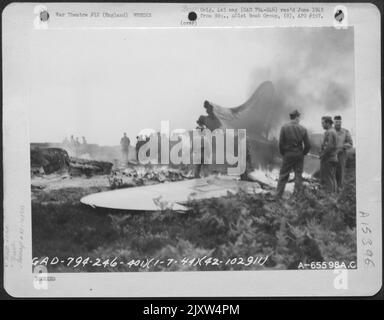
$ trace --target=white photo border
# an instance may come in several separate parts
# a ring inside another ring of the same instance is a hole
[[[86,20],[68,19],[60,23],[53,20],[48,27],[34,24],[36,3],[11,3],[3,11],[3,139],[4,205],[4,285],[7,292],[13,297],[187,297],[304,296],[372,296],[381,289],[382,264],[381,169],[381,92],[380,11],[372,4],[341,4],[347,9],[348,25],[354,27],[355,53],[356,158],[357,229],[357,270],[347,270],[348,288],[337,288],[335,281],[342,275],[340,270],[232,271],[198,272],[60,273],[48,274],[56,279],[48,282],[47,288],[39,288],[35,282],[35,276],[32,271],[32,247],[29,145],[28,98],[30,91],[28,81],[28,67],[31,62],[24,53],[28,51],[28,35],[32,28],[41,27],[41,32],[49,32],[50,28],[179,28],[244,28],[304,26],[309,27],[334,26],[334,3],[316,4],[324,8],[324,20],[306,21],[292,23],[285,20],[272,22],[246,19],[239,22],[206,22],[202,24],[181,26],[180,22],[190,8],[198,7],[237,6],[242,4],[145,4],[43,3],[52,12],[59,9],[114,8],[123,6],[128,12],[139,6],[141,11],[158,13],[150,19],[142,20],[135,25],[132,21],[126,25],[110,20],[101,24]],[[310,7],[315,4],[281,4],[273,3],[274,7],[289,6]],[[15,66],[26,66],[21,74],[14,74]],[[368,267],[367,258],[374,262],[375,267]],[[264,7],[269,4],[257,4]],[[371,244],[367,245],[368,238]]]

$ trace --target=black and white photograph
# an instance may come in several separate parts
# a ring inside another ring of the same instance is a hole
[[[49,272],[188,271],[295,269],[311,269],[311,263],[342,263],[351,268],[356,267],[356,211],[355,180],[354,55],[353,28],[339,30],[330,28],[283,28],[240,30],[185,30],[117,31],[105,34],[95,31],[36,33],[31,38],[33,60],[30,98],[32,233],[34,263],[47,263]],[[241,128],[245,137],[241,141]]]
[[[370,80],[356,75],[356,59],[362,65],[362,55],[355,39],[362,36],[354,23],[334,27],[344,19],[354,20],[353,10],[335,9],[333,5],[296,6],[292,8],[223,5],[210,9],[209,4],[189,9],[181,4],[158,8],[166,22],[168,8],[180,8],[169,12],[180,14],[181,26],[145,24],[157,12],[148,5],[135,9],[134,5],[79,6],[51,5],[34,6],[35,26],[28,31],[22,66],[28,66],[21,81],[25,94],[22,99],[10,89],[9,100],[19,105],[24,114],[14,110],[8,113],[19,119],[9,132],[19,131],[20,143],[7,136],[5,153],[23,151],[23,158],[5,165],[5,179],[16,186],[16,174],[23,174],[27,182],[21,190],[27,190],[22,206],[16,206],[20,223],[30,222],[30,231],[20,230],[19,244],[29,238],[31,258],[29,268],[33,274],[40,272],[53,277],[48,283],[51,287],[61,275],[98,274],[122,273],[126,274],[149,273],[154,277],[163,274],[177,274],[180,279],[188,274],[225,275],[267,274],[280,271],[303,272],[302,277],[327,271],[332,279],[339,275],[338,270],[353,272],[361,268],[378,268],[379,262],[358,247],[371,240],[360,237],[363,219],[370,219],[368,210],[358,209],[358,183],[371,176],[358,170],[370,170],[357,165],[357,159],[372,157],[362,145],[369,135],[362,131],[360,121],[364,121],[365,131],[370,127],[368,118],[359,118],[359,83]],[[215,20],[204,25],[204,19],[227,18],[236,26],[236,19],[248,18],[252,21],[248,27],[215,26]],[[7,259],[10,264],[18,262],[18,247],[7,240],[12,223],[5,230]],[[121,26],[130,17],[142,20],[132,27],[117,27],[108,21],[119,21]],[[16,83],[18,64],[16,59],[6,75]],[[289,25],[267,25],[278,18],[292,19]],[[326,18],[334,24],[309,23],[331,12]],[[380,203],[373,192],[367,202]],[[267,22],[253,26],[258,15]],[[295,24],[303,15],[312,21]],[[329,284],[332,290],[339,289],[336,281]],[[21,172],[15,162],[24,164]],[[81,27],[82,20],[91,27]]]

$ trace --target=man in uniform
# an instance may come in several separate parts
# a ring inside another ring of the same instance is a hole
[[[340,192],[344,185],[345,174],[345,170],[347,155],[347,151],[352,148],[353,144],[352,138],[350,132],[346,129],[342,128],[342,119],[339,115],[334,117],[334,127],[336,131],[337,137],[337,154],[338,160],[336,170],[336,176],[337,188]]]
[[[200,141],[200,150],[196,150],[196,152],[200,152],[200,163],[199,163],[195,165],[194,176],[196,178],[200,178],[201,172],[203,169],[203,175],[204,173],[204,148],[205,150],[204,145],[205,141],[199,137]],[[206,129],[205,120],[204,116],[200,116],[198,120],[196,121],[197,125],[196,130],[200,130],[202,132]]]
[[[320,157],[320,175],[321,183],[326,191],[332,193],[337,191],[336,177],[337,155],[337,135],[335,130],[333,127],[333,123],[332,118],[328,116],[324,116],[322,119],[322,126],[325,132],[321,148]]]
[[[282,196],[291,171],[294,171],[295,175],[295,194],[301,192],[302,186],[302,177],[304,157],[309,151],[311,147],[306,128],[299,124],[300,120],[300,113],[296,110],[289,114],[291,121],[283,126],[280,131],[279,150],[283,158],[282,166],[280,171],[276,194],[276,199],[282,198]]]
[[[130,142],[130,140],[127,136],[125,132],[120,142],[122,154],[124,165],[127,165],[128,163],[128,154]]]

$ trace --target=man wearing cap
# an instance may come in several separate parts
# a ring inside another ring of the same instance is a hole
[[[336,179],[338,192],[342,189],[344,185],[345,174],[345,170],[347,155],[347,151],[352,148],[353,144],[352,138],[350,132],[346,129],[342,128],[342,119],[339,115],[334,117],[334,126],[337,136],[337,153],[338,161],[336,169]]]
[[[304,157],[309,151],[311,147],[306,128],[299,124],[300,120],[300,113],[296,110],[289,114],[291,121],[283,126],[280,131],[279,150],[283,158],[282,166],[280,171],[276,194],[277,199],[281,198],[284,192],[285,186],[288,181],[291,170],[295,172],[295,193],[301,192],[302,186],[302,177]]]
[[[320,175],[321,183],[325,190],[332,193],[337,191],[336,176],[336,168],[338,160],[337,157],[337,135],[333,125],[332,117],[328,116],[324,116],[322,119],[322,126],[325,131],[323,141],[321,146],[320,159]]]

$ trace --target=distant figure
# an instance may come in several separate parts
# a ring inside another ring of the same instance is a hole
[[[68,145],[69,151],[71,156],[76,156],[76,141],[73,134],[72,136],[71,134],[69,142],[69,147]]]
[[[121,148],[124,165],[127,165],[128,163],[128,155],[130,143],[130,139],[127,136],[125,132],[124,134],[120,141]]]
[[[196,129],[203,131],[203,130],[207,129],[213,132],[217,129],[222,129],[223,127],[221,122],[216,116],[213,111],[213,107],[208,101],[204,101],[204,105],[203,105],[206,110],[207,115],[201,115],[196,122],[197,124]],[[210,145],[206,144],[204,147],[205,139],[202,139],[201,144],[201,163],[195,166],[195,178],[199,178],[202,171],[204,176],[204,169],[208,167],[203,165],[205,160],[204,155],[204,150],[209,153],[214,152],[212,148],[216,148],[216,145]]]
[[[299,124],[300,120],[300,113],[296,110],[289,114],[291,121],[283,126],[280,131],[279,148],[280,153],[283,157],[283,161],[279,176],[279,179],[276,192],[276,199],[280,199],[282,196],[291,171],[294,171],[295,175],[295,183],[294,192],[297,193],[301,192],[302,188],[302,177],[304,157],[309,151],[311,147],[306,128]]]
[[[79,156],[80,152],[80,149],[81,145],[78,137],[76,137],[75,144],[75,156]]]
[[[87,145],[87,141],[85,137],[83,135],[82,138],[82,143],[84,146]]]
[[[353,145],[352,138],[350,132],[346,129],[342,128],[342,120],[341,116],[334,116],[334,127],[336,131],[337,137],[337,146],[336,144],[337,152],[337,156],[338,160],[336,170],[336,175],[337,191],[341,191],[344,185],[345,177],[345,171],[347,156],[347,151],[351,149]]]
[[[70,144],[70,142],[68,138],[66,136],[62,143],[63,147],[65,148],[69,146]]]
[[[324,116],[322,119],[322,126],[325,131],[323,142],[321,147],[320,158],[320,175],[321,183],[326,191],[332,193],[337,191],[336,175],[337,157],[337,133],[333,127],[333,123],[332,118],[328,116]]]
[[[75,148],[76,143],[74,137],[74,135],[71,135],[70,138],[70,146],[73,148]]]
[[[194,170],[194,177],[196,178],[200,178],[201,176],[201,172],[203,169],[203,175],[204,173],[204,149],[204,139],[200,138],[200,150],[195,150],[200,152],[200,163],[196,164]],[[203,116],[200,116],[198,120],[196,121],[197,125],[196,130],[200,130],[202,131],[206,128],[204,124]]]

